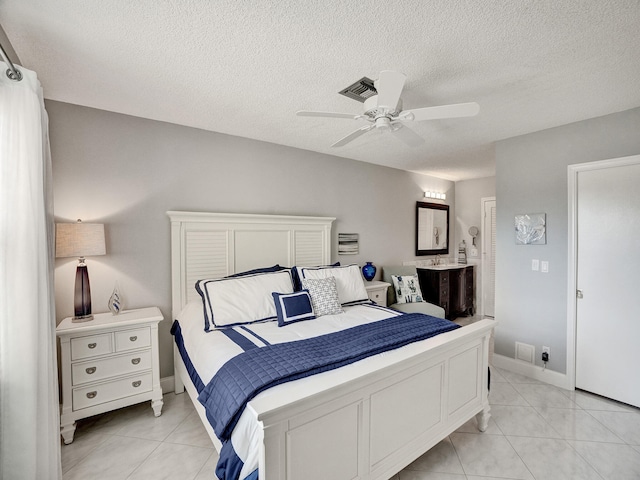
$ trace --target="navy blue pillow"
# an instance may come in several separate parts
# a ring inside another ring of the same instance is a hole
[[[294,293],[280,293],[274,292],[272,293],[277,314],[278,326],[282,327],[299,321],[315,319],[310,295],[308,290],[302,290]]]
[[[302,285],[301,280],[298,273],[298,268],[297,269],[294,265],[291,269],[292,274],[293,286],[294,291],[298,291],[302,289]],[[320,267],[316,267],[319,268],[325,268],[341,266],[339,261],[333,264]]]
[[[259,268],[243,272],[236,273],[223,278],[231,278],[244,276],[257,274],[262,273],[268,273],[280,271],[286,268],[281,266],[277,264],[271,267],[267,267]]]

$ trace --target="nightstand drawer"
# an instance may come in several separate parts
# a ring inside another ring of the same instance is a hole
[[[73,411],[78,410],[125,397],[147,392],[152,390],[152,374],[150,372],[136,376],[132,376],[124,379],[120,379],[110,382],[73,389]]]
[[[367,292],[368,298],[372,301],[381,306],[387,306],[387,289],[391,286],[389,283],[380,281],[373,281],[365,283],[365,288]]]
[[[112,339],[112,335],[108,333],[101,334],[83,337],[72,338],[70,342],[71,344],[71,359],[75,360],[103,355],[113,352]]]
[[[121,331],[115,331],[115,343],[117,352],[146,347],[150,345],[151,341],[150,330],[148,327],[138,329]]]
[[[82,384],[125,374],[131,374],[140,371],[151,369],[151,350],[131,353],[115,357],[102,359],[89,362],[76,363],[72,365],[72,385],[76,386]]]
[[[369,291],[368,294],[369,299],[373,301],[382,306],[386,306],[387,298],[387,288],[385,287],[383,288]]]

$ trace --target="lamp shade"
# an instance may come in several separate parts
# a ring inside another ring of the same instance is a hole
[[[104,228],[104,224],[97,224],[83,223],[79,221],[76,223],[62,223],[56,224],[56,257],[80,257],[106,255]]]

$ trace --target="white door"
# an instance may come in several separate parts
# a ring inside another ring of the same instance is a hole
[[[483,198],[482,203],[483,211],[482,242],[482,314],[486,316],[495,317],[495,260],[496,238],[496,198]]]
[[[640,310],[640,293],[638,289],[638,267],[640,263],[638,244],[640,237],[640,163],[578,171],[577,176],[577,266],[576,335],[576,387],[591,392],[640,407],[640,377],[637,372],[640,365],[640,322],[637,315]]]

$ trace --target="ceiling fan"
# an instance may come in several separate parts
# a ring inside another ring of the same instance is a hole
[[[364,134],[374,129],[393,132],[398,138],[410,146],[417,146],[423,143],[424,139],[406,126],[410,122],[476,116],[479,112],[479,105],[475,102],[402,110],[402,101],[400,97],[406,80],[406,75],[398,72],[386,70],[381,72],[379,78],[374,83],[376,94],[364,100],[364,114],[353,114],[318,111],[299,111],[295,113],[299,116],[342,118],[357,120],[366,120],[368,123],[333,144],[332,147],[340,147],[345,145]]]

